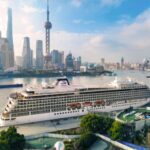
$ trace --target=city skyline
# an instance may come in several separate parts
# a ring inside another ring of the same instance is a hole
[[[102,57],[109,61],[118,61],[122,56],[128,61],[140,62],[149,55],[150,43],[149,45],[150,33],[150,2],[143,0],[137,0],[136,3],[132,2],[128,0],[95,0],[91,2],[88,0],[62,0],[54,1],[50,0],[50,19],[53,24],[51,39],[51,50],[56,49],[63,51],[67,54],[71,51],[75,56],[80,55],[84,61],[94,61],[99,62]],[[36,40],[41,40],[45,41],[44,36],[45,32],[44,27],[44,23],[46,18],[45,14],[46,10],[46,0],[41,1],[37,0],[28,0],[25,2],[21,0],[15,0],[12,2],[9,0],[4,1],[0,0],[0,31],[2,32],[2,36],[6,37],[7,17],[7,7],[12,7],[13,11],[14,44],[15,52],[16,56],[21,55],[22,51],[23,43],[23,38],[26,36],[30,37],[31,41],[31,47],[34,51],[34,57],[35,55],[35,48]],[[44,52],[45,50],[45,44],[44,46]]]

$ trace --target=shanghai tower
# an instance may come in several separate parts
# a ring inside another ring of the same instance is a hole
[[[7,38],[8,42],[9,54],[9,65],[10,67],[14,67],[14,50],[13,39],[13,35],[12,20],[12,9],[10,8],[8,8],[8,15],[7,30]]]

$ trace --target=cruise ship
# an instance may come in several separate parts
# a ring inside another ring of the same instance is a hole
[[[57,79],[52,85],[43,84],[39,89],[39,87],[35,88],[30,87],[26,88],[22,92],[18,92],[10,94],[8,101],[2,113],[1,112],[0,126],[6,126],[23,124],[36,122],[50,120],[80,116],[82,116],[90,112],[109,112],[113,111],[122,110],[130,107],[134,107],[134,108],[142,106],[150,102],[150,90],[148,86],[140,83],[134,82],[127,82],[119,83],[115,80],[111,85],[105,87],[93,86],[73,85],[69,83],[68,79],[66,77],[62,77]]]

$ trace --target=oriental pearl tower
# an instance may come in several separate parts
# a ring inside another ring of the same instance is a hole
[[[52,25],[50,21],[49,20],[49,13],[50,15],[49,10],[49,0],[47,0],[47,20],[45,24],[46,36],[46,42],[45,40],[46,44],[45,42],[46,48],[45,63],[46,64],[44,64],[46,69],[50,69],[51,65],[51,61],[50,50],[50,30],[52,27]]]

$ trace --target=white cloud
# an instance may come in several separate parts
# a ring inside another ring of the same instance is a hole
[[[123,1],[124,0],[100,0],[100,1],[102,7],[109,6],[115,6],[116,7],[120,5]]]
[[[97,33],[77,33],[62,31],[55,31],[55,33],[52,29],[51,40],[51,49],[64,50],[66,54],[70,51],[76,56],[81,55],[84,61],[100,62],[100,58],[103,57],[107,59],[105,60],[112,61],[119,61],[123,55],[129,61],[142,61],[143,58],[149,56],[150,44],[149,40],[150,38],[150,9],[149,9],[138,15],[132,23],[126,22],[127,23],[122,22],[122,23],[116,26],[111,28],[103,34]],[[44,37],[45,31],[42,25],[41,29],[36,27],[35,19],[35,15],[30,15],[21,9],[20,7],[22,0],[20,2],[20,4],[16,3],[12,5],[13,11],[13,16],[14,35],[14,39],[15,51],[16,55],[21,55],[22,53],[23,41],[23,37],[29,36],[31,40],[31,48],[35,51],[35,43],[37,39],[41,39],[45,42],[45,35]],[[6,32],[7,20],[7,13],[8,0],[4,1],[0,0],[0,11],[1,9],[0,18],[0,29],[4,36]],[[79,20],[73,20],[77,23],[85,24],[87,21]],[[121,17],[124,19],[128,21],[128,17],[124,16],[126,17]],[[89,21],[90,23],[94,23],[93,21]],[[18,2],[20,0],[15,0]]]
[[[74,19],[73,22],[75,24],[83,24],[87,25],[90,24],[94,24],[96,22],[93,20],[84,20],[78,19]]]
[[[81,55],[85,61],[100,62],[100,58],[103,57],[107,59],[105,60],[112,61],[120,61],[121,57],[124,56],[126,60],[126,61],[137,62],[135,61],[141,62],[144,58],[149,57],[150,43],[149,41],[150,37],[150,10],[146,10],[146,11],[142,13],[131,23],[127,23],[117,26],[102,34],[98,33],[71,33],[63,31],[57,32],[52,34],[52,48],[58,48],[58,49],[66,51],[66,53],[70,51],[76,56]]]
[[[24,4],[22,8],[22,11],[26,13],[40,13],[44,12],[44,10],[38,9],[30,5]]]

